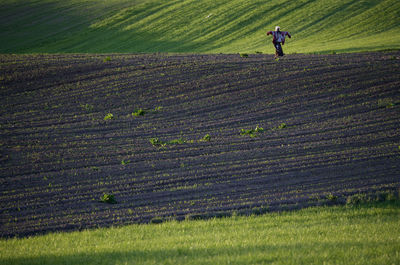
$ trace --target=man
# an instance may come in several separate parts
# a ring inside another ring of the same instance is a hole
[[[291,37],[290,33],[285,31],[280,31],[280,27],[276,25],[275,30],[276,31],[271,31],[267,32],[267,36],[272,34],[273,36],[273,41],[272,41],[276,50],[275,53],[275,59],[279,56],[284,56],[284,55],[281,44],[282,45],[284,45],[285,41],[285,37],[288,36],[290,39]]]

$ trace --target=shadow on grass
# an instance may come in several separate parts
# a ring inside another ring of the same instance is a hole
[[[59,264],[123,264],[189,264],[193,263],[200,264],[215,264],[219,263],[240,264],[260,264],[275,263],[282,264],[294,262],[307,263],[318,263],[331,260],[333,262],[341,257],[351,257],[355,261],[358,255],[362,255],[363,251],[367,249],[375,249],[377,243],[369,242],[322,242],[322,240],[317,240],[307,243],[281,244],[276,245],[272,244],[267,244],[255,245],[247,247],[225,247],[193,248],[189,245],[184,248],[147,250],[113,251],[107,251],[100,253],[83,253],[63,255],[44,255],[37,257],[31,257],[10,259],[0,258],[0,264],[28,264],[32,265],[37,264]],[[351,248],[354,255],[347,253]],[[331,253],[327,257],[326,253]],[[167,248],[173,246],[164,246]],[[312,254],[308,252],[312,250]]]
[[[189,264],[193,262],[200,263],[210,263],[210,260],[214,259],[218,260],[222,257],[232,257],[232,253],[236,256],[247,255],[254,252],[278,251],[276,247],[265,246],[261,246],[238,248],[213,248],[189,249],[190,245],[186,248],[160,250],[151,250],[147,251],[143,250],[121,251],[108,251],[100,253],[84,253],[68,255],[45,255],[38,257],[34,257],[11,259],[0,259],[0,264],[38,264],[42,265],[47,264],[106,264],[172,264],[176,263],[181,264]],[[276,258],[272,258],[267,256],[256,260],[256,261],[262,263],[268,263],[276,261]],[[232,262],[231,264],[244,264]]]

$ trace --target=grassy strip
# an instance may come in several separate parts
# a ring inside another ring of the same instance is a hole
[[[155,225],[133,225],[124,227],[69,233],[58,233],[22,239],[0,240],[0,264],[7,264],[264,264],[268,263],[279,264],[398,264],[400,260],[400,205],[399,201],[392,201],[352,206],[318,207],[292,212],[275,213],[258,216],[242,217],[236,216],[228,218],[179,222],[173,221]]]

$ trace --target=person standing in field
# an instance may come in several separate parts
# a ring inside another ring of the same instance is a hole
[[[283,50],[282,49],[282,44],[283,46],[285,42],[285,38],[287,35],[290,39],[291,37],[291,35],[286,31],[280,31],[280,27],[276,25],[275,30],[276,31],[271,31],[267,32],[267,36],[269,35],[273,35],[273,42],[275,49],[275,59],[279,57],[280,56],[284,56]]]

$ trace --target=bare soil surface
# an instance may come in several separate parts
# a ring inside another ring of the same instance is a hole
[[[182,219],[188,216],[221,215],[232,213],[294,209],[326,202],[328,195],[337,196],[339,201],[354,193],[400,188],[400,52],[329,55],[289,55],[276,62],[271,55],[172,55],[161,54],[143,55],[118,54],[100,55],[73,54],[53,55],[0,55],[0,236],[7,237],[146,222],[156,218],[171,218]],[[103,194],[114,194],[117,204],[110,204],[98,202]],[[254,130],[257,126],[265,130],[242,135],[241,130]],[[131,115],[141,108],[145,115]],[[104,119],[109,112],[113,119]],[[202,140],[208,134],[211,138]]]

